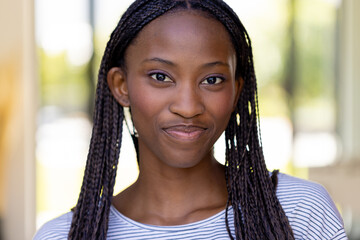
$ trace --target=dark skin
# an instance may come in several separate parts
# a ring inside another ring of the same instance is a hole
[[[221,23],[198,12],[190,11],[181,11],[159,17],[146,26],[128,48],[125,54],[126,69],[115,67],[108,72],[108,83],[113,95],[122,106],[131,108],[133,120],[139,136],[139,177],[134,184],[113,198],[113,205],[124,215],[138,222],[154,225],[181,225],[205,219],[225,209],[227,198],[227,192],[223,166],[214,159],[212,149],[214,144],[226,127],[242,89],[243,79],[235,79],[236,57],[229,35]]]

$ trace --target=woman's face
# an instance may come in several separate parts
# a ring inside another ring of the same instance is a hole
[[[213,145],[225,129],[235,105],[242,83],[242,79],[235,79],[236,60],[235,53],[229,35],[223,25],[217,21],[196,12],[189,12],[183,11],[162,16],[154,20],[141,31],[135,40],[128,48],[125,55],[126,71],[123,75],[124,81],[121,86],[121,94],[127,98],[132,114],[133,120],[139,136],[140,163],[151,166],[165,166],[179,168],[188,168],[196,166],[201,162],[211,159]]]

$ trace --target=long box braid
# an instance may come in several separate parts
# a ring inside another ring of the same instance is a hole
[[[258,108],[256,75],[254,71],[252,51],[250,38],[244,27],[237,16],[231,8],[221,0],[137,0],[125,12],[110,37],[105,50],[100,67],[96,92],[95,109],[93,118],[94,124],[83,182],[76,207],[75,206],[71,227],[69,233],[69,239],[106,239],[110,207],[112,198],[121,144],[124,115],[123,109],[112,95],[107,84],[107,73],[112,67],[119,66],[126,70],[126,65],[124,61],[124,52],[144,26],[161,15],[175,11],[200,11],[220,21],[226,28],[231,38],[237,57],[236,75],[242,77],[245,83],[235,110],[232,114],[225,132],[226,140],[226,150],[225,175],[229,197],[226,209],[226,225],[231,239],[294,239],[293,233],[286,216],[276,196],[277,171],[270,176],[265,164],[261,143]],[[235,236],[232,235],[227,218],[230,204],[234,212],[235,226]]]

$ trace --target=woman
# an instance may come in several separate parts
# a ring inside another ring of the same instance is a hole
[[[35,239],[237,239],[346,239],[341,218],[326,191],[319,185],[275,172],[270,174],[265,165],[258,129],[257,87],[254,70],[250,38],[237,16],[222,0],[178,0],[153,1],[139,0],[134,2],[124,14],[111,36],[104,54],[99,73],[93,133],[82,187],[78,202],[74,210],[46,224],[36,235]],[[113,190],[122,136],[122,125],[124,118],[124,107],[129,108],[134,126],[133,139],[138,154],[139,176],[136,182],[124,191],[113,197]],[[225,129],[226,140],[226,159],[225,166],[218,163],[213,156],[213,145]]]

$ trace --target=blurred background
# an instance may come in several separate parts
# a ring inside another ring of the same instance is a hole
[[[96,78],[99,65],[107,40],[122,14],[132,1],[125,0],[0,0],[0,216],[0,240],[14,240],[31,239],[35,231],[45,222],[69,210],[75,205],[79,192],[89,144]],[[360,239],[360,129],[357,125],[360,121],[360,27],[360,0],[227,0],[242,20],[252,39],[256,72],[258,80],[262,138],[266,161],[269,169],[279,169],[285,173],[319,182],[326,187],[344,218],[345,227],[350,239]],[[115,191],[119,192],[134,181],[138,175],[134,150],[129,136],[125,130]],[[221,138],[216,145],[215,154],[220,162],[224,162],[224,145]]]

